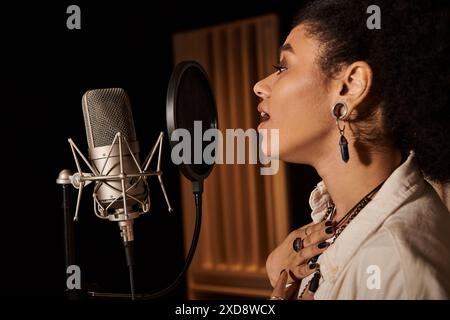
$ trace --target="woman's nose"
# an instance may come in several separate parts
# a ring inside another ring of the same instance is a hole
[[[270,88],[268,84],[267,83],[267,78],[265,78],[256,83],[253,88],[254,93],[259,97],[263,99],[265,99],[269,97],[270,95]]]

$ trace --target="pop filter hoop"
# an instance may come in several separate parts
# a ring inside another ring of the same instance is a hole
[[[194,121],[202,121],[202,129],[218,129],[218,121],[216,105],[214,97],[207,74],[201,65],[195,61],[182,61],[176,65],[169,81],[166,103],[166,116],[168,135],[172,149],[178,142],[171,139],[173,132],[177,129],[187,129],[193,138],[193,125]],[[203,159],[202,164],[186,163],[182,162],[179,166],[180,170],[184,176],[193,182],[198,182],[202,184],[204,179],[210,174],[215,164],[205,164]]]

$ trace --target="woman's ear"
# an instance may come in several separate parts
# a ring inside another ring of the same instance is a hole
[[[357,61],[346,67],[341,71],[341,75],[338,79],[340,87],[339,99],[346,102],[349,108],[348,114],[356,115],[358,111],[358,107],[367,96],[371,88],[372,82],[372,68],[365,62],[361,61]]]

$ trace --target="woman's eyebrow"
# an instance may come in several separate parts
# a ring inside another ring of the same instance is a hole
[[[279,50],[279,54],[280,54],[284,51],[289,51],[287,52],[295,53],[291,45],[289,44],[291,43],[286,43],[282,45]]]

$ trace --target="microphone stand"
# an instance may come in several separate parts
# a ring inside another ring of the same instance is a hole
[[[73,173],[69,170],[65,169],[60,172],[56,181],[57,184],[61,185],[63,198],[62,205],[64,225],[64,243],[65,265],[65,273],[67,273],[68,268],[73,265],[76,265],[75,243],[74,238],[74,226],[72,204],[72,195],[71,188],[72,184],[70,178]],[[71,289],[66,285],[66,295],[69,300],[76,300],[80,298],[81,294],[80,290],[75,288]]]

